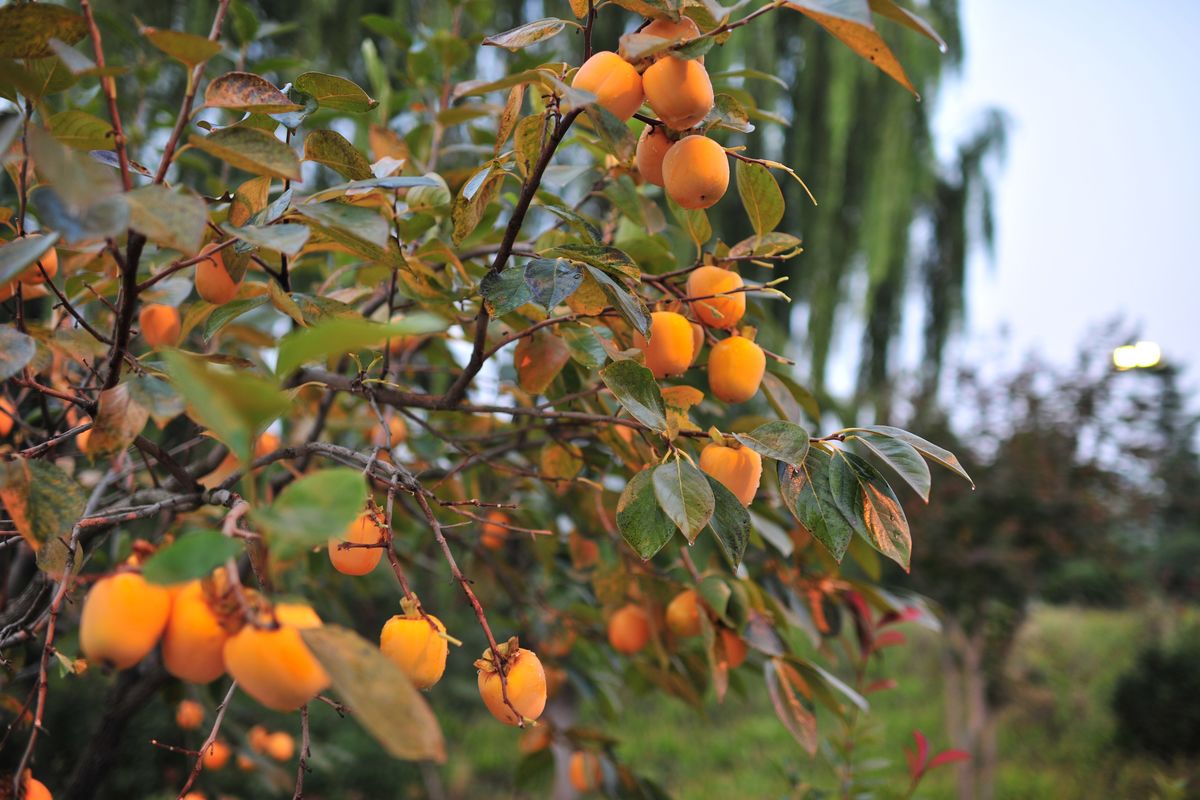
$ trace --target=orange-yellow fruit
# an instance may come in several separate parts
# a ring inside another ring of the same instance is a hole
[[[182,680],[199,684],[209,683],[225,673],[224,646],[229,637],[209,605],[200,581],[192,581],[176,593],[162,641],[162,652],[164,665],[168,672]]]
[[[139,327],[143,337],[151,347],[173,347],[178,343],[181,331],[181,320],[179,312],[175,307],[163,304],[148,304],[142,308],[139,314]]]
[[[745,662],[747,654],[747,645],[735,632],[727,628],[720,628],[719,634],[728,668],[735,669]]]
[[[579,792],[590,792],[600,787],[603,782],[603,769],[597,754],[587,751],[575,751],[570,757],[568,766],[569,780],[574,789]]]
[[[699,61],[679,59],[673,56],[664,56],[646,69],[642,77],[642,84],[647,102],[662,122],[674,130],[686,130],[700,123],[714,106],[714,91],[706,69]]]
[[[282,447],[281,439],[276,435],[268,431],[263,433],[256,438],[254,449],[254,458],[260,458],[274,452]]]
[[[52,795],[46,786],[40,781],[36,779],[27,771],[25,777],[24,800],[52,800]]]
[[[481,544],[485,547],[493,551],[502,549],[509,535],[509,529],[503,526],[510,523],[510,518],[503,511],[493,510],[486,515],[487,522],[482,525]]]
[[[266,752],[267,745],[271,734],[266,730],[264,726],[256,724],[249,729],[246,740],[251,749],[255,752],[261,754]]]
[[[285,732],[276,732],[271,734],[267,740],[265,750],[267,755],[277,761],[283,762],[291,760],[295,752],[295,745],[294,738],[289,734]]]
[[[226,642],[224,650],[227,671],[249,695],[268,708],[279,711],[294,711],[330,685],[330,678],[305,645],[299,630],[321,626],[321,620],[309,606],[295,604],[280,604],[275,607],[275,615],[281,627],[274,629],[262,629],[248,624]]]
[[[18,283],[19,282],[15,280],[4,284],[0,284],[0,302],[4,302],[10,299],[15,295]]]
[[[663,19],[655,19],[640,30],[641,34],[669,40],[684,41],[698,37],[702,34],[695,21],[689,17],[682,16],[678,21]]]
[[[538,656],[530,650],[522,648],[507,663],[507,693],[512,709],[504,702],[500,676],[493,668],[480,669],[478,675],[478,687],[484,703],[495,718],[509,725],[519,725],[522,720],[512,712],[514,708],[521,717],[535,721],[544,710],[547,697],[547,685],[545,672]]]
[[[172,603],[171,594],[166,588],[148,583],[139,573],[123,572],[98,580],[84,599],[80,625],[80,646],[87,659],[125,669],[139,663],[156,645],[167,623]]]
[[[643,102],[643,80],[634,67],[612,51],[600,51],[591,56],[578,70],[572,82],[573,87],[596,95],[598,104],[623,121],[631,118]]]
[[[239,286],[232,278],[225,266],[222,252],[214,252],[219,245],[213,242],[204,248],[200,254],[209,256],[196,264],[194,280],[197,293],[206,301],[215,305],[224,305],[236,296]]]
[[[203,753],[202,760],[204,768],[210,770],[220,770],[226,765],[231,755],[231,748],[224,741],[217,739]]]
[[[728,488],[746,507],[752,502],[759,486],[762,470],[762,459],[758,453],[745,447],[731,447],[710,443],[703,448],[700,458],[700,469]]]
[[[679,140],[668,151],[663,161],[663,170],[664,187],[669,197],[681,207],[692,210],[706,209],[717,203],[724,195],[728,187],[730,174],[727,153],[717,142],[702,135],[691,135]]]
[[[518,749],[522,754],[527,755],[543,750],[551,745],[552,739],[550,727],[546,725],[539,725],[527,729],[522,733],[518,741]]]
[[[705,339],[705,334],[704,329],[699,323],[691,322],[693,337],[693,354],[691,364],[695,363],[702,349]]]
[[[651,633],[649,616],[641,606],[631,603],[620,608],[611,617],[608,624],[608,639],[612,647],[619,652],[628,655],[636,653],[643,649],[650,640]]]
[[[8,436],[11,432],[15,424],[16,412],[15,405],[6,397],[0,397],[0,436]]]
[[[666,623],[669,630],[677,636],[684,637],[696,636],[701,632],[700,615],[701,611],[698,594],[693,589],[686,589],[674,597],[667,606],[666,613]]]
[[[20,282],[27,285],[35,285],[43,283],[48,278],[53,279],[57,274],[59,263],[57,251],[52,247],[36,262],[25,270],[19,277]],[[46,270],[44,275],[42,269]]]
[[[328,543],[328,552],[330,560],[336,570],[346,575],[359,576],[369,573],[377,566],[383,554],[382,547],[340,549],[338,545],[342,541],[357,544],[375,544],[380,541],[381,532],[369,513],[363,513],[346,531],[341,538],[331,538]]]
[[[663,176],[663,161],[668,151],[674,143],[666,134],[665,129],[661,126],[652,126],[648,125],[643,131],[637,142],[636,153],[636,164],[639,172],[644,180],[660,187],[664,185]]]
[[[205,712],[203,706],[199,703],[193,700],[182,700],[177,707],[175,719],[177,724],[181,729],[188,730],[192,730],[198,728],[203,721],[205,716]]]
[[[719,342],[711,349],[708,361],[708,377],[710,389],[715,397],[727,403],[739,403],[748,400],[757,393],[765,371],[766,359],[763,350],[750,339],[734,335]]]
[[[689,297],[706,299],[692,301],[692,309],[696,316],[707,325],[720,329],[731,329],[743,318],[746,308],[746,293],[738,290],[744,287],[744,281],[737,272],[714,266],[703,266],[693,271],[689,276],[687,284],[687,293]]]
[[[206,795],[199,791],[194,790],[190,791],[182,797],[182,800],[207,800]]]
[[[398,413],[391,415],[387,422],[387,430],[390,437],[390,446],[393,448],[406,441],[408,434],[408,427],[403,417]],[[375,435],[375,439],[377,444],[382,447],[388,446],[388,436],[384,435],[383,430],[380,426],[376,426]]]
[[[426,689],[437,683],[444,673],[448,655],[448,640],[444,638],[445,626],[438,618],[431,615],[426,619],[419,616],[412,618],[396,614],[383,625],[380,637],[380,647],[383,653],[404,672],[418,689]],[[431,621],[436,627],[436,631],[430,626]]]
[[[638,332],[633,333],[634,346],[643,351],[646,365],[657,379],[679,375],[687,370],[693,360],[693,331],[688,320],[677,312],[659,311],[651,314],[650,337],[649,342]]]

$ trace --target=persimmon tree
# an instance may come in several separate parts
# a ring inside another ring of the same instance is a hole
[[[736,675],[758,669],[782,722],[811,755],[818,750],[817,705],[844,719],[865,711],[863,695],[822,666],[827,610],[844,606],[867,629],[914,615],[912,602],[875,584],[879,553],[908,569],[913,540],[883,466],[927,498],[931,460],[967,477],[952,454],[911,433],[881,425],[813,433],[821,416],[786,356],[755,342],[754,318],[769,304],[790,302],[777,281],[746,281],[738,272],[802,258],[799,238],[777,229],[792,168],[736,146],[756,112],[704,68],[705,52],[784,13],[800,12],[911,90],[903,69],[874,27],[873,12],[937,40],[924,22],[891,1],[780,0],[749,10],[707,2],[571,1],[563,15],[492,33],[455,5],[452,35],[430,34],[409,62],[435,90],[401,112],[339,75],[248,70],[248,46],[228,46],[230,0],[219,0],[207,35],[97,17],[87,0],[78,9],[33,2],[0,7],[0,94],[16,109],[0,122],[11,204],[2,209],[0,364],[2,557],[9,566],[0,651],[29,668],[10,672],[4,687],[16,715],[7,737],[13,791],[27,797],[61,781],[39,770],[49,694],[88,670],[151,675],[111,707],[63,786],[67,796],[90,796],[102,782],[116,734],[148,694],[186,684],[219,686],[215,708],[179,705],[179,728],[208,730],[197,748],[154,742],[190,764],[173,790],[185,797],[203,772],[264,755],[290,761],[295,743],[256,725],[237,736],[226,722],[240,704],[298,714],[300,735],[294,797],[303,796],[310,750],[309,705],[321,702],[360,724],[396,759],[443,761],[452,750],[426,698],[448,674],[475,677],[481,702],[499,722],[533,729],[527,773],[551,763],[550,741],[569,747],[572,783],[625,796],[662,796],[618,761],[609,739],[575,728],[535,724],[575,658],[586,678],[626,676],[631,688],[721,701]],[[399,613],[356,619],[320,602],[328,587],[360,580],[386,560]],[[187,88],[174,111],[141,107],[136,87],[160,70],[184,70]],[[756,234],[726,243],[704,212],[718,202],[741,203]],[[486,77],[460,74],[462,52],[479,45],[524,64]],[[436,582],[451,579],[474,622],[416,596],[418,577],[449,607]],[[121,35],[157,54],[132,69],[105,46]],[[593,41],[597,14],[621,15],[629,32],[613,43]],[[536,53],[572,36],[573,59],[538,63]]]

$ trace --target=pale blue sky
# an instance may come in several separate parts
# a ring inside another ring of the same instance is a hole
[[[964,0],[965,62],[963,73],[938,99],[938,129],[945,146],[989,105],[1005,109],[1012,121],[1008,160],[998,185],[998,249],[994,269],[981,257],[972,265],[965,353],[994,353],[998,332],[1008,325],[1011,356],[1035,352],[1058,364],[1069,359],[1093,325],[1120,313],[1161,344],[1166,357],[1187,364],[1189,382],[1194,384],[1200,359],[1200,273],[1197,269],[1196,231],[1200,224],[1200,32],[1200,3],[1193,0],[1091,0]]]

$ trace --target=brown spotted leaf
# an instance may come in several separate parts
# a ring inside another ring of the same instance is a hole
[[[35,551],[51,539],[69,537],[75,523],[82,514],[86,502],[82,488],[67,474],[52,464],[43,461],[24,459],[0,462],[0,499],[18,531]]]
[[[252,73],[234,71],[224,74],[211,81],[205,91],[205,104],[210,107],[222,108],[266,114],[300,110],[302,106],[294,103],[276,87],[264,78]]]
[[[97,411],[86,445],[86,452],[93,458],[114,454],[126,450],[141,433],[149,419],[149,410],[132,398],[127,385],[123,384],[101,392]]]

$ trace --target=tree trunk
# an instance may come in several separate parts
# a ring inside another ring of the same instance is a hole
[[[69,787],[62,796],[63,800],[88,800],[97,796],[103,782],[116,760],[122,738],[129,723],[146,705],[150,699],[167,681],[169,677],[160,665],[156,663],[144,673],[137,670],[122,671],[105,701],[107,711],[91,737],[74,770]]]

